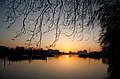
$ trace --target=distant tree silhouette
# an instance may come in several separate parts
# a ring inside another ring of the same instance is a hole
[[[5,55],[7,55],[7,53],[9,49],[8,47],[4,46],[0,46],[0,56]]]

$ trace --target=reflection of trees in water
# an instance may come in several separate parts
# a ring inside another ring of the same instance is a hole
[[[120,68],[120,62],[119,64],[120,60],[120,56],[119,56],[115,55],[117,56],[109,56],[108,61],[109,68],[108,69],[108,78],[111,79],[120,79],[120,74],[119,76]]]
[[[3,62],[4,67],[6,64],[10,64],[9,65],[14,62],[17,62],[15,63],[19,62],[28,61],[29,63],[29,65],[32,61],[33,60],[41,60],[47,62],[47,57],[25,57],[21,56],[23,57],[1,57],[3,58],[0,57],[1,62]]]

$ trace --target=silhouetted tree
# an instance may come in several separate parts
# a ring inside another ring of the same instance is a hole
[[[27,34],[31,35],[31,38],[28,39],[28,45],[31,45],[31,41],[32,41],[34,37],[39,36],[38,43],[37,41],[37,46],[41,45],[42,34],[43,35],[51,31],[55,31],[55,39],[51,45],[49,46],[55,46],[55,43],[58,41],[60,34],[64,34],[68,37],[70,37],[74,38],[79,37],[80,40],[82,40],[84,36],[83,33],[84,29],[85,30],[90,33],[94,26],[96,18],[96,13],[95,13],[98,8],[102,6],[101,5],[102,0],[98,1],[100,0],[1,0],[0,3],[1,7],[5,8],[6,10],[6,21],[4,22],[8,22],[10,23],[7,28],[10,28],[16,22],[18,18],[23,17],[22,22],[21,20],[22,26],[23,27],[19,30],[18,30],[16,35],[13,39],[13,40],[23,34]],[[64,29],[68,31],[62,32],[62,31]],[[46,28],[46,30],[43,30],[43,28]],[[65,27],[62,27],[63,26]]]
[[[115,55],[117,54],[118,55],[120,51],[119,48],[120,50],[120,36],[119,38],[120,32],[120,0],[2,0],[1,2],[0,0],[0,4],[2,7],[7,9],[6,16],[7,18],[5,22],[10,22],[10,25],[7,27],[9,28],[16,22],[19,17],[23,17],[22,22],[22,28],[18,31],[16,36],[13,39],[13,40],[23,34],[27,33],[32,36],[31,37],[28,41],[28,45],[32,44],[31,43],[31,42],[36,35],[39,35],[39,39],[37,45],[37,46],[41,45],[42,34],[43,35],[51,31],[54,31],[55,29],[55,39],[51,45],[49,46],[54,46],[54,45],[59,38],[60,34],[64,34],[68,37],[72,37],[74,38],[78,37],[82,39],[79,40],[82,40],[84,36],[83,34],[84,30],[87,30],[90,34],[91,30],[95,27],[95,24],[99,24],[101,28],[100,41],[102,47],[106,48],[108,53]],[[67,29],[68,31],[64,33],[62,31],[63,29]],[[33,27],[34,25],[33,29],[30,29],[32,25]],[[46,28],[46,30],[43,30],[43,28]]]
[[[120,59],[120,45],[119,47],[120,43],[120,36],[119,38],[120,32],[120,0],[110,0],[110,2],[109,3],[105,3],[104,6],[103,6],[100,8],[98,13],[99,13],[98,19],[100,20],[100,25],[102,30],[101,31],[100,39],[101,45],[102,46],[104,50],[106,50],[109,55],[108,58],[108,62],[109,66],[108,71],[109,75],[108,76],[109,79],[119,79],[120,77],[118,72],[120,72],[120,63],[119,65]]]
[[[84,36],[83,35],[83,31],[86,30],[89,32],[94,28],[94,24],[96,23],[100,23],[101,29],[102,27],[100,38],[101,45],[104,47],[116,47],[115,51],[116,50],[119,49],[117,45],[115,45],[117,41],[118,46],[119,44],[119,36],[118,38],[119,32],[119,18],[120,4],[120,0],[1,0],[0,3],[1,7],[5,8],[6,10],[6,21],[4,22],[9,22],[8,28],[9,28],[16,22],[18,18],[23,17],[22,22],[22,27],[19,31],[18,29],[16,36],[13,39],[13,40],[23,34],[27,34],[31,35],[31,38],[28,39],[28,45],[31,45],[31,41],[32,41],[34,37],[39,35],[39,40],[38,38],[37,46],[41,45],[42,34],[43,35],[51,31],[54,31],[55,29],[55,35],[56,33],[55,39],[51,45],[49,46],[54,46],[57,40],[58,42],[59,37],[62,32],[63,29],[67,29],[68,31],[64,33],[67,37],[74,37],[72,38],[81,37],[78,39],[82,40]],[[43,28],[46,28],[46,30],[43,30]],[[118,39],[113,39],[116,38]],[[31,27],[32,25],[32,29]]]
[[[3,56],[8,54],[8,52],[9,48],[5,46],[0,46],[0,56]]]
[[[101,39],[100,37],[101,44],[103,47],[107,47],[108,48],[108,52],[119,52],[120,46],[119,47],[120,43],[119,40],[120,42],[120,36],[119,38],[120,32],[120,2],[115,1],[115,2],[111,4],[110,2],[108,6],[108,4],[104,6],[103,10],[102,7],[99,14],[100,17],[99,17],[101,25],[102,30],[101,33]]]

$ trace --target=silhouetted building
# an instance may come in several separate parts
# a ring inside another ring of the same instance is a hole
[[[54,54],[59,54],[59,50],[48,49],[49,54],[56,55]]]
[[[88,56],[87,50],[82,50],[84,51],[79,51],[77,52],[79,56]]]

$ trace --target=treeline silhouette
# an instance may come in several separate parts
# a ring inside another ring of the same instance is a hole
[[[25,57],[29,56],[32,57],[37,56],[35,57],[39,56],[44,57],[50,56],[54,56],[52,54],[58,54],[62,53],[58,51],[60,50],[51,50],[55,52],[51,54],[50,52],[51,52],[49,48],[49,50],[43,50],[43,48],[39,49],[26,48],[17,46],[18,47],[13,48],[9,48],[5,46],[0,46],[0,56],[3,57],[22,57],[20,56]]]

